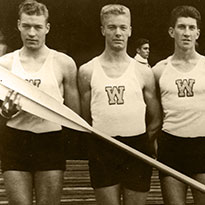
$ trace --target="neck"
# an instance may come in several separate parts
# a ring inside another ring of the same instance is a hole
[[[103,56],[101,57],[108,61],[115,62],[123,62],[129,60],[130,58],[126,51],[127,50],[117,51],[116,51],[105,49],[101,56]]]
[[[47,46],[43,45],[45,46],[40,47],[42,48],[36,49],[30,49],[26,47],[23,47],[21,50],[21,54],[25,56],[36,58],[38,58],[40,56],[45,56],[43,55],[47,54],[48,50],[49,50]]]
[[[179,49],[175,49],[175,51],[173,55],[173,58],[179,60],[183,60],[187,61],[191,60],[196,59],[200,56],[199,55],[196,51],[195,49],[189,49],[185,50]]]

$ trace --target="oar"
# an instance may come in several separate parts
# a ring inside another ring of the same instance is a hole
[[[205,193],[205,185],[177,171],[150,157],[142,153],[111,137],[100,131],[93,128],[84,120],[78,115],[70,109],[42,91],[20,78],[13,74],[9,71],[2,67],[0,67],[0,99],[4,100],[7,93],[10,89],[14,90],[19,93],[21,97],[20,102],[23,110],[38,116],[69,128],[75,129],[80,131],[91,132],[95,134],[99,137],[114,145],[147,163],[163,172],[165,172],[179,180],[187,184],[200,191]]]

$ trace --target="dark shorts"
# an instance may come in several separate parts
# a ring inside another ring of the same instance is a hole
[[[185,138],[174,136],[170,134],[163,132],[162,132],[158,140],[158,160],[163,163],[183,173],[190,176],[194,174],[201,173],[205,173],[205,137],[189,138]],[[161,175],[159,176],[167,176],[167,174],[165,173],[160,173]]]
[[[91,184],[93,188],[98,188],[110,186],[120,184],[124,187],[128,189],[136,191],[145,192],[149,191],[150,187],[150,183],[152,172],[152,167],[141,160],[137,159],[138,158],[132,156],[126,152],[107,142],[95,138],[95,136],[90,136],[91,140],[89,143],[89,167],[91,180]],[[144,153],[148,154],[147,147],[147,134],[137,136],[129,137],[114,137],[118,140]]]
[[[1,150],[1,165],[2,171],[13,170],[34,172],[36,171],[59,170],[65,170],[64,142],[64,137],[63,139],[62,131],[43,133],[44,134],[38,134],[26,131],[22,131],[5,126],[1,132],[0,140]]]

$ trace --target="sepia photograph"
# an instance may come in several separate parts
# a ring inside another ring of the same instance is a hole
[[[0,205],[200,205],[205,205],[205,145],[205,1],[201,0],[33,0],[0,0]]]

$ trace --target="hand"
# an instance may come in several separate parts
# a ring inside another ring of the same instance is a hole
[[[14,115],[18,113],[21,109],[20,102],[20,97],[17,92],[16,92],[12,90],[10,90],[5,98],[5,99],[2,104],[1,109],[1,115],[5,118],[9,119]]]

